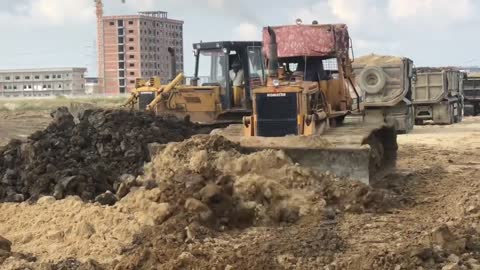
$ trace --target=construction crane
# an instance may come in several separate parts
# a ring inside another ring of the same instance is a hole
[[[101,19],[103,16],[103,1],[101,0],[94,0],[94,2],[96,5],[96,13],[97,19]],[[126,0],[121,0],[121,3],[124,4],[126,3]]]
[[[96,6],[97,29],[98,38],[103,40],[98,40],[97,45],[98,43],[98,49],[97,56],[100,61],[100,58],[101,60],[100,54],[104,55],[105,51],[100,52],[101,47],[100,44],[101,43],[103,47],[104,42],[103,27],[103,17],[104,13],[103,8],[103,1],[101,0],[94,0],[94,2]],[[104,69],[101,73],[102,65],[99,60],[98,64],[99,79],[102,78],[103,82],[104,83],[100,83],[102,89],[105,89],[105,83],[103,79],[104,73],[105,75]],[[121,3],[124,4],[126,3],[126,0],[121,0]],[[98,30],[98,29],[102,29],[103,30]]]

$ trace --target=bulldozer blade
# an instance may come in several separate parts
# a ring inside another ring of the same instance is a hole
[[[322,135],[306,136],[262,137],[247,137],[239,136],[241,129],[241,125],[230,126],[222,130],[214,130],[213,134],[222,135],[233,141],[237,142],[243,147],[254,151],[270,149],[282,150],[296,163],[302,166],[311,168],[322,173],[329,172],[337,177],[360,181],[366,184],[371,184],[373,180],[379,178],[387,171],[395,166],[397,148],[395,128],[386,126],[366,126],[359,124],[332,128]]]
[[[361,147],[357,148],[343,149],[339,148],[325,149],[283,149],[288,156],[295,162],[302,166],[311,168],[319,172],[326,173],[326,172],[331,173],[339,177],[354,179],[362,182],[368,184],[370,183],[369,158],[369,147]]]

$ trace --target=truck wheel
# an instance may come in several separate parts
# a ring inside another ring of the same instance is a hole
[[[449,118],[449,122],[448,124],[450,125],[454,123],[455,121],[454,110],[454,106],[452,103],[449,107],[449,113],[450,117]]]
[[[459,103],[455,103],[457,104],[457,115],[455,115],[455,106],[452,107],[452,111],[453,119],[454,123],[459,123],[460,121],[460,105]]]

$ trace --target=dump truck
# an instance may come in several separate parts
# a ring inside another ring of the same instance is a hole
[[[356,58],[353,64],[356,86],[361,90],[362,100],[362,105],[365,109],[365,113],[370,115],[375,114],[377,119],[382,119],[382,114],[385,118],[385,121],[392,123],[395,127],[398,133],[408,133],[413,129],[415,118],[412,100],[412,93],[414,73],[413,61],[406,57],[389,56],[372,54]]]
[[[413,99],[415,110],[415,123],[420,126],[424,121],[431,120],[435,124],[450,124],[460,122],[463,117],[463,73],[457,70],[449,68],[417,68]]]
[[[171,82],[167,85],[159,85],[159,81],[154,78],[147,80],[138,80],[136,89],[125,105],[137,109],[154,111],[158,114],[165,114],[174,115],[180,118],[187,118],[191,121],[202,124],[228,123],[241,122],[243,116],[251,114],[251,90],[255,87],[263,84],[265,76],[261,49],[263,44],[259,41],[222,41],[220,42],[205,42],[193,44],[195,59],[195,73],[190,85],[183,85],[183,74],[175,74],[173,69]],[[170,59],[175,59],[173,50]],[[174,61],[171,66],[175,66]]]
[[[244,117],[242,125],[232,125],[224,129],[215,130],[213,134],[220,134],[251,150],[272,149],[283,150],[295,162],[322,172],[329,172],[340,177],[354,179],[368,184],[394,165],[397,149],[395,125],[386,122],[383,117],[374,121],[365,121],[364,109],[352,100],[360,96],[355,88],[352,60],[350,56],[351,44],[347,26],[343,24],[330,24],[322,25],[315,23],[309,25],[300,24],[263,28],[263,51],[268,68],[268,77],[264,86],[253,89],[252,106],[252,115]],[[355,115],[363,119],[357,122],[345,121],[348,115]]]
[[[471,116],[475,116],[480,114],[480,74],[469,74],[464,77],[463,83],[464,103],[465,103],[464,108],[465,115]]]

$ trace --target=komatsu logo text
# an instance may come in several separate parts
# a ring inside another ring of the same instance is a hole
[[[267,94],[267,97],[285,97],[286,95],[286,93],[271,93]]]

